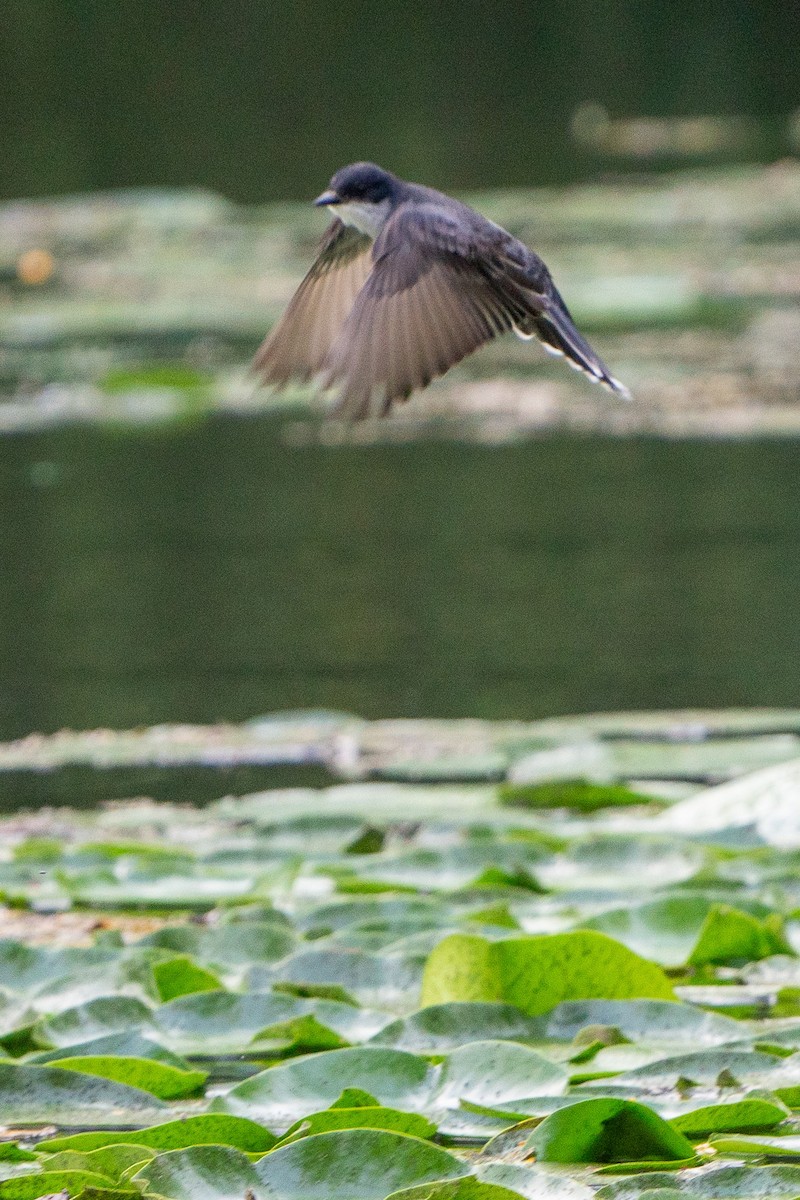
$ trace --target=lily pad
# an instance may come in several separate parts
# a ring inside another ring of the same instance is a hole
[[[693,1158],[694,1152],[691,1142],[646,1106],[630,1101],[607,1099],[598,1099],[579,1103],[552,1113],[528,1138],[526,1144],[541,1161],[622,1163],[655,1160],[681,1160]]]
[[[74,1071],[42,1066],[19,1065],[0,1062],[0,1121],[59,1124],[67,1119],[70,1126],[103,1124],[125,1126],[145,1125],[165,1111],[165,1106],[154,1096],[134,1087]]]
[[[264,1153],[276,1146],[276,1138],[258,1124],[245,1118],[226,1114],[202,1114],[136,1130],[135,1143],[161,1151],[179,1149],[204,1144],[226,1145],[251,1153]],[[119,1143],[121,1137],[130,1138],[114,1130],[96,1130],[64,1137],[50,1138],[39,1143],[39,1149],[48,1152],[71,1150],[86,1152]]]
[[[436,947],[427,962],[422,992],[423,1005],[430,1005],[460,1000],[506,1002],[533,1016],[546,1012],[564,1000],[592,998],[620,999],[638,997],[672,999],[675,992],[661,969],[604,935],[587,931],[536,937],[515,938],[493,943],[476,936],[457,934],[447,938]]]
[[[145,1058],[103,1055],[85,1055],[64,1058],[50,1063],[51,1067],[80,1072],[119,1082],[149,1093],[163,1100],[179,1099],[197,1094],[207,1079],[206,1072],[179,1069],[171,1065]]]
[[[371,1043],[390,1046],[422,1053],[441,1053],[472,1041],[487,1039],[500,1039],[523,1042],[536,1040],[542,1036],[542,1023],[510,1004],[464,1001],[430,1006],[388,1025],[371,1039]]]
[[[424,1141],[401,1134],[374,1130],[356,1129],[317,1134],[276,1149],[256,1163],[256,1170],[269,1195],[277,1200],[382,1200],[393,1192],[419,1184],[460,1177],[470,1173],[467,1164],[447,1152]]]
[[[245,1154],[231,1147],[219,1145],[197,1145],[160,1154],[142,1167],[132,1178],[132,1182],[143,1186],[144,1190],[170,1200],[241,1200],[246,1196],[265,1197],[268,1193],[261,1183],[254,1166]]]
[[[40,1196],[64,1194],[77,1196],[90,1188],[98,1188],[103,1189],[113,1185],[113,1181],[106,1176],[91,1172],[78,1170],[57,1171],[33,1173],[0,1182],[0,1200],[36,1200]]]

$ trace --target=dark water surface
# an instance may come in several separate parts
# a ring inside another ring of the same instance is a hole
[[[273,710],[307,706],[349,710],[367,716],[532,717],[590,709],[798,704],[800,541],[796,442],[703,443],[556,437],[493,448],[444,442],[375,448],[286,448],[275,420],[218,420],[163,436],[78,428],[0,440],[0,505],[6,516],[0,577],[0,738],[41,730],[245,718]]]
[[[437,186],[460,189],[567,182],[621,165],[578,147],[569,127],[579,105],[604,105],[612,118],[708,116],[752,118],[757,129],[738,154],[766,161],[790,153],[785,124],[797,105],[798,38],[790,7],[772,0],[567,0],[555,5],[511,0],[411,0],[396,6],[373,0],[299,0],[286,4],[239,0],[203,4],[146,0],[128,5],[87,0],[4,0],[0,9],[0,126],[3,130],[0,196],[8,197],[155,184],[202,184],[240,201],[315,196],[335,168],[357,158],[374,158],[398,172]]]

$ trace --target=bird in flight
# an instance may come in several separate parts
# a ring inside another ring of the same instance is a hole
[[[463,203],[433,189],[404,181],[372,163],[359,162],[340,169],[314,203],[334,214],[317,257],[282,316],[256,353],[253,368],[263,382],[279,388],[290,380],[319,377],[322,386],[338,392],[337,412],[353,419],[384,414],[485,343],[510,330],[522,339],[538,338],[545,348],[622,398],[630,399],[630,393],[613,375],[576,328],[544,262],[522,242]]]

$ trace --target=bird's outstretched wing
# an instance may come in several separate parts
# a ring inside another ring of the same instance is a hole
[[[561,296],[547,273],[548,284],[542,290],[543,307],[540,312],[535,312],[514,328],[517,335],[525,339],[537,337],[549,353],[565,358],[569,365],[585,374],[592,381],[598,383],[624,399],[631,399],[631,394],[627,387],[612,375],[608,368],[577,329]]]
[[[421,388],[483,344],[528,318],[532,309],[521,287],[508,276],[501,243],[487,246],[474,231],[434,205],[415,205],[412,211],[402,205],[388,221],[373,247],[373,267],[332,345],[323,370],[324,382],[340,391],[339,411],[353,418],[386,413],[394,401],[406,399],[414,389]]]
[[[371,251],[372,239],[335,218],[325,233],[319,255],[299,286],[283,315],[262,344],[253,361],[252,368],[265,382],[279,387],[293,377],[308,379],[322,370],[331,349],[372,267]]]

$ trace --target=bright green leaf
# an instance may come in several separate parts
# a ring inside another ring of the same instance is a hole
[[[405,1112],[381,1106],[364,1106],[349,1108],[335,1106],[317,1113],[310,1114],[290,1127],[284,1140],[335,1130],[358,1128],[381,1129],[407,1134],[422,1139],[430,1138],[436,1131],[436,1125],[419,1114]]]
[[[210,971],[200,966],[188,955],[179,955],[166,961],[155,964],[152,969],[159,997],[165,1003],[180,996],[219,989],[221,985],[218,977]]]
[[[193,1070],[182,1070],[170,1065],[148,1059],[118,1056],[84,1056],[66,1058],[52,1062],[51,1066],[98,1076],[141,1089],[163,1100],[173,1100],[193,1096],[201,1089],[207,1078],[207,1073]]]
[[[672,999],[674,995],[672,987],[661,969],[604,935],[588,931],[516,938],[494,943],[473,935],[454,934],[439,944],[430,956],[426,965],[422,993],[423,1005],[439,1004],[457,1000],[507,1002],[532,1015],[542,1014],[564,1000],[592,998],[634,998]]]
[[[265,1153],[276,1145],[277,1139],[260,1125],[246,1118],[225,1114],[212,1113],[192,1116],[137,1130],[135,1134],[135,1143],[163,1151],[203,1144],[227,1145],[249,1153]],[[45,1151],[73,1150],[90,1151],[101,1147],[118,1144],[127,1137],[116,1131],[99,1130],[41,1141],[38,1148]]]
[[[527,1138],[526,1147],[536,1152],[537,1160],[559,1162],[615,1162],[680,1159],[693,1157],[693,1147],[688,1140],[650,1109],[641,1104],[631,1101],[599,1098],[575,1104],[553,1113]]]

